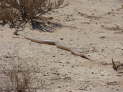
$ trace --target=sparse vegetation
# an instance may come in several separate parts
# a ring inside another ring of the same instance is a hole
[[[8,92],[30,92],[30,87],[29,86],[31,78],[29,70],[26,70],[22,69],[21,65],[13,64],[12,63],[11,69],[7,70],[6,71],[6,67],[2,66],[2,72],[4,75],[5,76],[9,79],[8,84],[10,85],[6,85],[6,88],[2,88],[1,91]]]
[[[40,88],[36,86],[34,82],[38,83],[36,82],[40,81],[40,79],[36,77],[33,77],[33,74],[39,73],[41,72],[36,72],[35,70],[33,71],[29,68],[28,64],[23,63],[19,63],[19,62],[17,63],[12,63],[9,67],[9,68],[4,65],[1,65],[0,67],[0,71],[1,73],[0,74],[3,74],[4,77],[3,78],[5,86],[4,87],[0,87],[0,92],[36,92],[37,88],[38,89]],[[33,84],[35,87],[32,87]],[[43,86],[43,84],[40,85]],[[35,80],[32,79],[34,78]],[[8,82],[5,82],[6,81]]]
[[[16,27],[20,26],[20,24],[29,22],[32,26],[32,28],[36,28],[47,31],[49,31],[51,30],[48,30],[48,26],[46,26],[45,22],[43,21],[45,20],[40,21],[42,22],[36,21],[37,19],[39,20],[44,19],[44,17],[42,18],[41,19],[42,15],[55,8],[58,8],[62,3],[63,5],[64,0],[0,0],[0,21],[4,22],[2,23],[4,24],[9,23],[11,27]],[[17,23],[19,20],[19,24]],[[47,27],[47,28],[45,28],[43,27]],[[47,21],[46,19],[45,21]]]

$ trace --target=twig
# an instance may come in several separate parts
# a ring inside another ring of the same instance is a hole
[[[123,68],[123,64],[122,63],[116,64],[112,58],[112,62],[113,68],[114,70],[120,72],[118,73],[123,73],[123,70],[122,72]]]
[[[118,67],[115,63],[112,57],[112,65],[114,66],[112,66],[115,71],[117,71]]]

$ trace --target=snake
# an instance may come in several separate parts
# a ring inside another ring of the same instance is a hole
[[[41,40],[37,39],[36,39],[28,37],[23,37],[26,39],[36,43],[44,44],[53,45],[60,49],[61,49],[71,52],[71,54],[78,56],[79,56],[88,60],[91,60],[88,56],[83,53],[82,53],[74,48],[67,46],[64,44],[58,41],[52,40],[43,40],[39,39]]]

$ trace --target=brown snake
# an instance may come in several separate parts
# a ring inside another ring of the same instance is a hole
[[[61,43],[57,41],[49,40],[40,40],[32,38],[26,37],[23,38],[33,41],[32,42],[40,43],[41,44],[45,44],[52,45],[56,46],[56,47],[70,52],[74,55],[79,56],[86,59],[90,60],[92,59],[88,58],[88,56],[83,54],[83,53],[80,52],[76,50]]]

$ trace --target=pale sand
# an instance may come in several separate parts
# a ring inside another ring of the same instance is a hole
[[[80,48],[80,50],[94,60],[93,62],[85,59],[78,56],[73,55],[69,52],[59,49],[54,46],[43,44],[39,44],[29,41],[25,39],[18,38],[14,38],[13,31],[14,33],[14,29],[10,29],[6,27],[0,27],[0,64],[18,63],[22,62],[29,65],[27,66],[31,68],[35,67],[39,68],[42,73],[40,74],[33,74],[41,78],[44,82],[42,83],[43,87],[38,92],[123,92],[123,76],[118,76],[119,74],[113,70],[111,65],[100,65],[99,62],[110,63],[112,58],[116,61],[119,61],[123,63],[123,0],[68,0],[69,4],[68,6],[53,11],[48,14],[54,17],[54,21],[70,26],[70,27],[57,28],[53,33],[44,32],[40,32],[36,30],[31,30],[27,26],[24,31],[19,34],[24,35],[38,39],[48,39],[57,40],[62,42],[71,47],[76,48]],[[8,58],[4,56],[11,56]],[[16,58],[19,57],[20,59]]]

